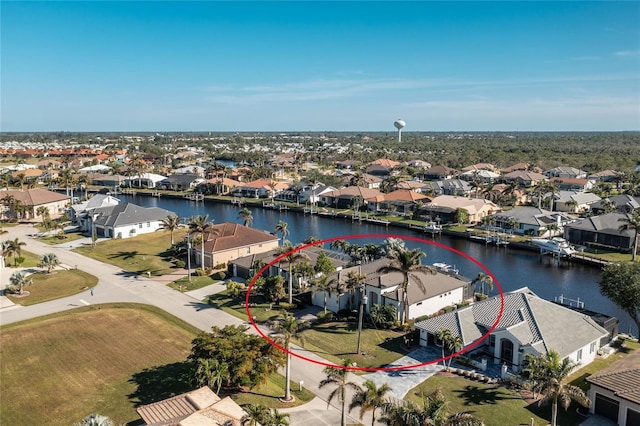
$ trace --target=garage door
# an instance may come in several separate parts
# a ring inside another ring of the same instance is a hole
[[[619,406],[619,402],[617,401],[597,393],[596,392],[595,407],[595,414],[602,415],[600,416],[606,417],[616,422],[618,421]]]
[[[635,426],[640,425],[640,412],[631,409],[627,409],[627,411],[626,426]]]

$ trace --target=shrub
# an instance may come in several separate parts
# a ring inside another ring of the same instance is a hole
[[[445,313],[453,311],[455,308],[455,306],[447,306],[442,309]]]
[[[325,312],[320,312],[317,314],[317,318],[319,323],[327,323],[332,321],[333,319],[333,312],[329,311]]]
[[[342,320],[347,321],[356,319],[356,315],[352,312],[346,309],[342,309],[337,312],[336,317],[337,315],[338,320]]]
[[[196,272],[196,275],[200,277],[202,276],[206,276],[207,274],[205,270],[201,269],[196,269],[195,274]]]
[[[220,281],[225,279],[226,277],[226,273],[222,271],[219,271],[211,275],[212,279]]]
[[[218,270],[219,269],[226,269],[227,266],[226,263],[220,263],[214,266],[216,267],[214,269]]]
[[[288,310],[295,310],[297,306],[295,303],[281,302],[280,301],[279,305],[281,309]]]
[[[177,260],[176,262],[175,260],[175,266],[178,268],[183,268],[187,265],[186,264],[185,262],[181,260]]]
[[[460,303],[455,306],[459,309],[464,307],[469,306],[469,302],[468,301],[464,301]]]

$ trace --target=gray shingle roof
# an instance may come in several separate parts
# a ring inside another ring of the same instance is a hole
[[[97,225],[102,226],[117,227],[135,224],[143,222],[155,221],[164,219],[168,216],[176,214],[167,210],[156,207],[144,207],[129,203],[123,203],[118,205],[99,208],[95,209],[94,213],[98,215],[93,222]]]

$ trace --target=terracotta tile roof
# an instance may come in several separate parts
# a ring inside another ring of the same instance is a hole
[[[327,193],[325,196],[330,197],[346,197],[344,198],[359,196],[364,200],[378,196],[382,194],[379,190],[375,189],[371,189],[357,186],[351,186]]]
[[[586,378],[586,380],[590,383],[611,391],[617,396],[640,405],[640,350],[636,350],[626,357],[610,365],[597,373]]]
[[[36,206],[65,200],[70,201],[70,196],[65,195],[39,188],[29,189],[22,191],[16,190],[0,191],[0,198],[10,195],[14,197],[15,199],[20,201],[27,206]]]
[[[278,241],[278,237],[261,230],[254,229],[238,224],[228,222],[212,226],[212,231],[204,235],[205,245],[205,250],[207,253],[223,251],[253,245],[269,242]]]
[[[424,200],[430,198],[424,195],[408,189],[399,189],[392,192],[376,197],[375,201],[404,201],[415,202],[419,200]]]
[[[392,168],[401,164],[402,163],[393,160],[382,158],[375,160],[368,164],[371,165],[380,165],[385,167]]]
[[[552,182],[565,183],[582,185],[586,185],[589,181],[588,179],[580,178],[564,178],[554,177],[549,180]]]

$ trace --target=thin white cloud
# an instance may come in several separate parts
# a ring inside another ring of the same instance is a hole
[[[624,57],[639,56],[640,56],[640,49],[636,50],[630,50],[620,51],[614,52],[614,56]]]

